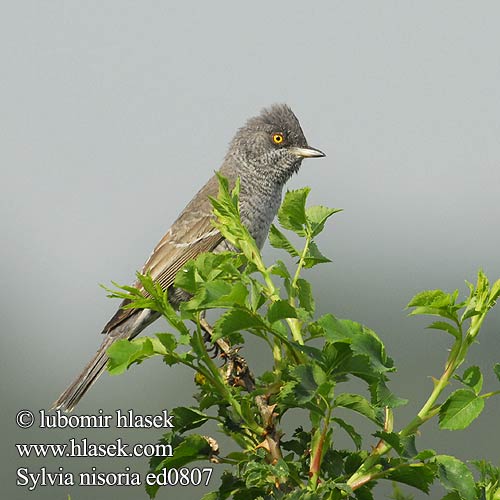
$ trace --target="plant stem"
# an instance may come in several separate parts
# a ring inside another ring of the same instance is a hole
[[[448,384],[451,377],[460,363],[462,358],[462,350],[467,348],[465,341],[451,358],[447,360],[445,371],[436,383],[432,392],[414,419],[405,427],[398,434],[403,437],[413,434],[421,425],[438,413],[440,406],[434,406],[437,400],[444,389]],[[393,447],[382,441],[372,452],[353,475],[347,482],[354,490],[372,480],[379,472],[374,469],[377,465],[381,457]]]
[[[328,410],[324,420],[323,428],[321,432],[321,435],[315,448],[311,452],[311,462],[309,472],[310,477],[309,483],[315,490],[319,480],[319,476],[321,468],[321,463],[323,455],[324,450],[324,446],[327,434],[329,429],[332,409],[329,405]]]

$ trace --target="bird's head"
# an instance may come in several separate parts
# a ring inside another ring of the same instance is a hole
[[[297,118],[290,108],[284,104],[276,104],[264,109],[259,115],[249,119],[245,125],[238,130],[231,144],[229,156],[237,160],[238,168],[244,170],[249,169],[269,180],[283,184],[298,170],[304,158],[314,158],[326,156],[323,152],[309,146]]]

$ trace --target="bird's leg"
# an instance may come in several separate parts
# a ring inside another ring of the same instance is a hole
[[[212,347],[207,348],[208,351],[216,350],[215,356],[218,354],[217,350],[219,350],[223,353],[225,357],[229,357],[232,351],[231,347],[227,342],[222,339],[218,339]],[[202,329],[205,333],[204,338],[205,342],[210,342],[213,337],[213,330],[210,324],[206,321],[205,316],[201,317],[199,322]]]
[[[219,339],[215,341],[217,349],[221,351],[221,356],[224,360],[225,366],[225,378],[228,384],[234,386],[239,386],[243,387],[249,392],[255,389],[255,382],[253,377],[244,358],[238,354],[238,349],[232,348],[229,343],[222,339]],[[205,318],[200,318],[200,325],[203,330],[210,340],[213,335],[213,330],[211,326],[206,320]]]
[[[255,379],[249,368],[245,359],[238,354],[238,350],[231,347],[227,342],[219,338],[216,342],[217,349],[220,349],[221,355],[225,360],[225,380],[229,385],[243,387],[247,392],[251,392],[255,390]],[[269,405],[268,396],[264,395],[256,395],[255,401],[261,415],[262,420],[266,433],[264,439],[258,446],[266,449],[271,456],[274,463],[281,458],[280,442],[281,434],[276,428],[275,423],[278,416],[275,412],[276,404]],[[213,337],[213,329],[203,316],[200,320],[200,325],[209,340]]]

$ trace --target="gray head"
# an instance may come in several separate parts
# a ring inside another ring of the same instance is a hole
[[[322,152],[309,146],[297,118],[290,108],[284,104],[276,104],[264,109],[259,115],[248,120],[246,124],[238,130],[232,142],[228,155],[228,159],[236,160],[237,169],[243,173],[248,170],[283,185],[299,168],[303,159],[326,156]]]

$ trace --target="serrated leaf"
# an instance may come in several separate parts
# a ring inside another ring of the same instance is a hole
[[[430,449],[425,449],[427,450],[423,450],[416,455],[415,455],[414,459],[419,461],[423,461],[427,460],[436,456],[436,452],[434,450]]]
[[[454,491],[458,492],[462,500],[475,500],[476,498],[474,477],[465,464],[453,456],[443,455],[437,455],[434,460],[438,466],[438,474],[440,482],[447,490],[452,492]]]
[[[304,279],[300,278],[297,281],[297,296],[301,307],[310,313],[314,313],[315,307],[315,303],[314,298],[312,292],[311,284]]]
[[[452,301],[451,295],[440,290],[428,290],[416,294],[408,304],[407,307],[429,307],[438,308],[445,307],[451,305]]]
[[[489,302],[489,306],[492,307],[494,306],[496,301],[500,296],[500,279],[493,284],[491,288]]]
[[[156,336],[158,340],[163,346],[167,353],[172,352],[177,348],[177,341],[174,335],[173,334],[163,333],[157,333]],[[158,349],[157,351],[161,354],[163,353]]]
[[[257,311],[265,302],[266,302],[267,298],[263,292],[264,287],[261,283],[254,279],[250,279],[250,293],[249,304],[253,312]]]
[[[181,443],[174,447],[172,457],[167,457],[160,461],[153,471],[159,472],[164,468],[176,468],[181,467],[189,463],[194,461],[208,458],[212,451],[209,443],[205,437],[197,434],[191,434],[184,437]]]
[[[334,401],[334,406],[346,408],[361,414],[379,425],[383,422],[383,414],[382,410],[371,405],[365,398],[360,395],[348,393],[343,393],[336,397]]]
[[[454,491],[447,493],[445,496],[440,499],[442,500],[461,500],[461,497],[459,493],[455,491]]]
[[[267,329],[267,325],[260,316],[247,309],[231,309],[223,314],[215,323],[213,328],[214,330],[214,335],[213,340],[230,335],[232,333],[253,328]]]
[[[293,257],[299,257],[299,252],[292,244],[284,234],[273,224],[270,229],[269,236],[268,235],[269,242],[274,248],[283,249],[289,253]]]
[[[415,445],[415,435],[405,436],[400,436],[399,434],[392,432],[380,431],[374,432],[374,436],[379,437],[392,447],[401,457],[407,458],[411,458],[418,454]]]
[[[176,275],[174,282],[175,287],[180,288],[192,294],[196,292],[197,287],[196,276],[196,266],[194,261],[188,261],[180,271]]]
[[[435,466],[421,463],[401,465],[388,472],[385,478],[412,486],[426,493],[429,493],[429,486],[433,483],[435,475]]]
[[[459,380],[464,384],[471,387],[474,391],[477,396],[481,392],[483,384],[483,376],[479,367],[477,366],[471,366],[466,369],[462,377],[459,377]]]
[[[395,408],[403,406],[408,403],[408,399],[402,398],[399,397],[390,391],[386,384],[384,380],[378,379],[374,384],[370,385],[370,392],[372,396],[372,401],[381,407]]]
[[[278,259],[270,269],[271,273],[281,277],[285,279],[291,280],[291,276],[286,266],[283,261],[279,260]]]
[[[297,318],[297,314],[296,310],[288,301],[284,300],[279,300],[272,303],[269,307],[267,314],[267,318],[270,323],[273,323],[281,319],[290,318]]]
[[[444,331],[451,334],[453,336],[458,340],[459,338],[460,340],[460,332],[454,326],[447,322],[443,321],[436,321],[427,326],[428,329],[434,329]]]
[[[306,218],[305,205],[307,197],[311,189],[307,187],[292,191],[288,191],[285,195],[284,200],[278,212],[278,219],[281,226],[286,229],[293,231],[302,236],[304,235],[304,226],[306,223]]]
[[[310,230],[310,234],[313,239],[315,237],[323,231],[324,225],[328,218],[334,214],[340,212],[341,210],[318,205],[319,206],[311,206],[306,209],[306,216],[307,220]]]
[[[189,301],[182,304],[182,311],[194,311],[227,307],[238,305],[244,305],[248,292],[247,288],[240,282],[233,283],[229,283],[223,280],[214,280],[198,284],[196,295]]]
[[[150,339],[146,337],[143,337],[134,341],[122,339],[116,341],[107,349],[108,360],[107,369],[110,374],[115,375],[122,373],[134,362],[154,354],[153,348]]]
[[[309,364],[307,365],[300,365],[294,368],[292,373],[297,383],[293,385],[293,389],[297,403],[304,403],[309,402],[313,398],[318,387],[318,383],[315,378],[313,367]]]
[[[414,308],[414,310],[410,312],[409,316],[418,315],[434,315],[455,321],[456,321],[455,302],[458,292],[457,290],[452,294],[445,293],[441,290],[428,290],[420,293],[414,296],[406,308]]]
[[[494,366],[493,370],[498,380],[500,381],[500,363],[496,363]]]
[[[449,397],[441,407],[439,414],[439,426],[441,429],[456,430],[463,429],[469,426],[473,420],[477,418],[484,408],[484,399],[477,396],[473,391],[466,389],[459,389],[450,395]]]
[[[205,414],[197,409],[192,407],[179,407],[172,409],[172,413],[174,416],[175,428],[177,432],[184,432],[201,426],[209,420],[209,416]]]
[[[355,428],[340,418],[335,417],[331,419],[338,424],[351,438],[355,445],[357,450],[360,450],[362,445],[362,437],[355,429]]]
[[[322,254],[314,241],[310,241],[309,248],[306,256],[304,259],[304,268],[311,268],[318,264],[331,262],[331,260]]]
[[[371,366],[379,373],[383,373],[393,370],[393,364],[391,359],[387,357],[383,343],[372,330],[359,323],[349,320],[339,319],[328,313],[317,320],[317,325],[324,329],[325,335],[327,340],[333,343],[338,342],[349,343],[354,354],[359,355],[367,356]]]

